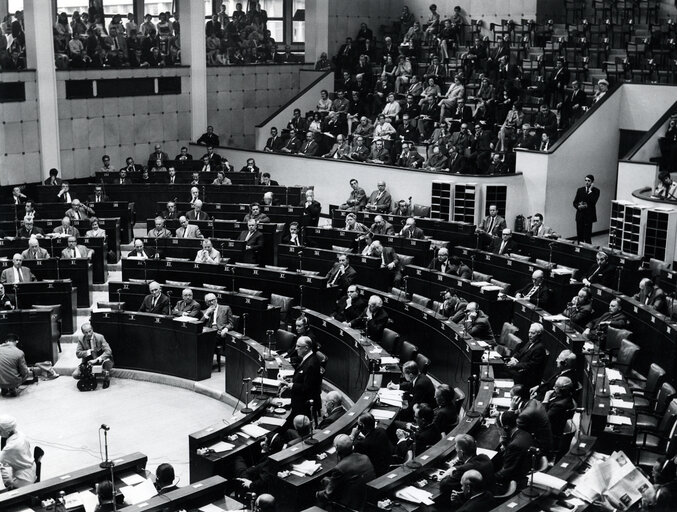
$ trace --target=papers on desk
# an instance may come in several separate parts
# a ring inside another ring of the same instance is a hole
[[[261,424],[276,426],[281,426],[287,421],[283,418],[268,416],[264,416],[259,419],[258,423]]]
[[[399,363],[399,358],[387,356],[381,358],[380,361],[381,364],[389,364],[398,365]]]
[[[144,480],[143,482],[133,486],[124,487],[120,489],[124,496],[127,503],[131,505],[135,505],[151,498],[157,494],[157,491],[153,483],[149,480]]]
[[[301,463],[297,464],[293,464],[292,467],[295,472],[299,473],[303,476],[308,476],[312,475],[321,469],[321,464],[310,460],[306,460]]]
[[[403,405],[403,391],[397,390],[390,390],[386,388],[382,388],[378,390],[378,396],[381,403],[392,406],[401,408]]]
[[[79,496],[82,503],[86,512],[94,512],[98,504],[98,498],[94,492],[88,490],[88,491],[79,492]]]
[[[65,506],[66,510],[74,509],[75,508],[84,507],[84,504],[80,496],[80,492],[74,492],[65,496]]]
[[[414,503],[422,503],[429,506],[434,504],[431,493],[422,489],[417,488],[412,486],[408,486],[399,490],[395,493],[398,498]]]
[[[610,415],[607,417],[607,421],[609,424],[616,425],[632,425],[630,418],[624,416],[614,415]]]
[[[510,379],[495,379],[494,381],[494,385],[496,388],[503,389],[509,389],[513,387],[514,385],[514,381]]]
[[[177,317],[173,317],[172,320],[178,322],[193,323],[197,323],[202,322],[200,318],[191,317],[186,315],[185,315]]]
[[[251,424],[246,424],[241,427],[241,431],[248,435],[250,437],[254,438],[258,438],[266,436],[269,432],[269,431],[257,425]]]
[[[626,387],[617,385],[611,384],[609,386],[609,390],[612,395],[624,394],[625,392],[625,388]]]
[[[491,459],[492,459],[499,453],[496,451],[479,447],[477,447],[476,450],[477,454],[484,454]]]
[[[573,275],[574,271],[574,270],[569,268],[563,267],[555,267],[557,268],[552,268],[550,271],[551,275]]]
[[[210,446],[208,446],[208,448],[214,450],[214,452],[219,453],[225,452],[231,450],[235,447],[235,445],[224,441],[220,441]]]
[[[397,411],[391,410],[387,410],[374,408],[369,411],[374,417],[378,421],[388,420],[392,419],[395,415]]]
[[[543,318],[548,321],[553,322],[558,322],[567,321],[568,319],[569,318],[562,314],[558,314],[554,315],[545,315]]]
[[[483,286],[482,289],[484,291],[501,291],[504,289],[501,287],[496,285],[490,284],[489,285]]]
[[[495,405],[496,407],[505,408],[509,408],[511,405],[511,398],[509,397],[493,397],[491,400],[491,404]]]
[[[278,376],[281,378],[285,378],[289,377],[289,378],[293,377],[294,371],[293,369],[279,369],[278,372]]]
[[[121,477],[121,480],[127,485],[135,485],[139,483],[141,483],[146,480],[145,478],[137,473],[134,473]]]
[[[630,401],[626,401],[621,399],[617,399],[611,398],[610,402],[611,406],[615,408],[626,409],[633,409],[634,407],[634,402]],[[611,388],[614,386],[610,386]]]
[[[224,509],[221,508],[213,504],[208,504],[198,508],[199,511],[204,512],[224,512]]]
[[[533,486],[546,490],[553,491],[557,494],[563,491],[566,486],[569,485],[567,481],[553,476],[543,472],[536,472],[533,476]]]
[[[606,375],[609,381],[622,381],[623,379],[622,375],[618,370],[609,368],[605,368]]]
[[[493,285],[492,284],[492,283],[485,281],[474,281],[470,282],[471,285],[477,287],[482,288]]]
[[[263,386],[264,391],[271,391],[275,393],[279,390],[279,388],[282,383],[280,380],[261,377],[257,377],[253,379],[253,386]]]
[[[476,340],[476,343],[482,348],[486,348],[490,346],[489,343],[486,342],[481,340]]]

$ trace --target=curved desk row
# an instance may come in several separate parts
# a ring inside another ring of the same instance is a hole
[[[202,210],[208,214],[211,219],[240,221],[250,212],[250,203],[207,203],[203,205]],[[258,202],[260,206],[260,211],[264,213],[270,218],[273,223],[289,223],[295,221],[301,221],[304,210],[304,206],[272,204],[274,205],[264,205],[261,198]],[[178,212],[187,212],[192,210],[192,205],[188,202],[176,202]],[[166,203],[157,202],[157,211],[160,212],[166,210]],[[280,199],[275,196],[275,200]]]
[[[48,258],[50,259],[32,260],[25,259],[22,264],[31,270],[38,281],[52,281],[69,280],[72,282],[73,290],[76,291],[77,307],[89,307],[92,302],[92,292],[90,288],[92,281],[92,270],[90,261],[87,259],[70,259]],[[0,272],[7,268],[10,268],[13,264],[12,260],[0,260]],[[23,306],[23,302],[20,297],[20,306]]]
[[[136,214],[143,219],[151,217],[156,213],[156,202],[166,202],[176,199],[189,201],[191,184],[145,184],[139,183],[126,185],[110,184],[105,187],[106,194],[116,201],[118,199],[135,203]],[[210,203],[248,203],[261,201],[264,193],[271,190],[277,198],[285,197],[287,203],[300,204],[302,200],[302,187],[298,186],[293,187],[248,185],[236,185],[224,186],[206,184],[199,185],[201,199]],[[82,198],[94,194],[94,184],[71,184],[70,191],[72,196]],[[53,186],[39,185],[37,189],[38,200],[42,202],[53,200],[56,193]]]
[[[213,359],[216,343],[216,331],[211,329],[203,330],[204,322],[190,322],[180,318],[172,318],[154,314],[122,311],[98,311],[91,314],[91,322],[95,331],[102,334],[110,344],[116,367],[159,373],[197,381],[211,377]]]
[[[25,354],[26,362],[30,365],[37,362],[50,361],[53,365],[58,359],[58,346],[61,333],[61,306],[55,306],[54,308],[44,309],[20,309],[9,311],[0,311],[0,342],[5,340],[6,335],[12,333],[17,335],[20,341],[19,347]]]
[[[147,281],[152,280],[163,282],[170,280],[181,282],[188,282],[195,286],[205,284],[221,286],[226,290],[234,291],[240,288],[262,290],[267,297],[272,293],[294,298],[296,304],[312,304],[314,309],[324,312],[332,311],[337,297],[335,288],[327,288],[327,278],[319,275],[309,275],[297,272],[250,266],[202,264],[193,262],[179,261],[122,259],[122,278],[126,281],[132,279]]]
[[[202,172],[203,162],[199,158],[195,160],[166,160],[163,165],[167,168],[175,167],[177,184],[189,184],[192,180],[192,172],[200,172],[200,180],[204,183],[212,183],[217,177],[218,173],[214,171],[206,172]],[[225,176],[234,184],[241,185],[255,185],[259,175],[255,173],[233,172],[224,172]],[[96,182],[100,182],[111,184],[119,180],[119,170],[112,171],[95,171]],[[159,183],[168,183],[168,172],[162,171],[149,172],[152,182]],[[139,182],[141,178],[142,172],[128,172],[127,176],[134,182]]]
[[[60,313],[61,331],[65,334],[73,333],[76,328],[77,302],[76,291],[71,280],[40,281],[19,283],[5,286],[7,292],[15,295],[19,309],[23,308],[28,309],[34,306],[50,306],[57,305],[61,307]]]

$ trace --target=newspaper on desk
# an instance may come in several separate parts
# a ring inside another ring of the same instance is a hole
[[[402,408],[403,404],[403,398],[404,392],[399,390],[392,390],[385,388],[380,388],[378,391],[378,396],[380,403],[386,405],[390,405],[396,407]]]
[[[614,452],[605,460],[594,463],[587,472],[572,481],[573,486],[572,494],[589,503],[597,500],[604,495],[612,505],[621,510],[627,510],[642,498],[643,495],[652,485],[639,470],[622,451]]]

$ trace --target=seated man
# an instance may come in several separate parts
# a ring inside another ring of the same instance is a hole
[[[318,425],[317,429],[323,429],[327,427],[346,413],[346,409],[343,405],[343,397],[341,393],[335,390],[327,393],[325,400],[325,406],[326,414],[322,420]]]
[[[167,316],[170,315],[170,301],[168,296],[162,292],[161,285],[153,280],[149,285],[150,294],[145,296],[139,309],[139,312],[144,312]]]
[[[398,389],[406,392],[408,404],[408,409],[401,411],[401,420],[408,420],[414,417],[414,406],[422,404],[431,404],[435,403],[435,388],[430,378],[425,374],[421,373],[417,364],[415,361],[407,361],[402,367],[402,374],[404,381],[400,384],[395,384],[390,381],[387,385],[387,389]]]
[[[659,184],[652,195],[652,196],[660,199],[676,201],[677,199],[677,182],[673,181],[669,172],[664,171],[659,174],[658,178]]]
[[[16,299],[15,295],[6,293],[4,285],[0,283],[0,310],[12,310],[16,308]]]
[[[282,243],[296,246],[300,247],[304,246],[303,238],[300,232],[299,223],[297,222],[293,222],[289,224],[289,233],[285,235],[282,239]]]
[[[35,226],[32,218],[24,218],[22,227],[18,230],[18,238],[29,238],[33,237],[42,238],[44,237],[44,231],[42,228]]]
[[[0,345],[0,396],[17,397],[17,388],[27,380],[31,374],[29,369],[26,364],[25,356],[24,352],[17,347],[19,340],[17,336],[10,333],[5,336],[4,340]]]
[[[22,204],[28,199],[26,195],[21,192],[21,188],[19,187],[14,187],[12,190],[12,200],[13,204],[18,205]]]
[[[350,185],[352,189],[350,194],[348,198],[345,203],[340,206],[340,209],[354,212],[362,210],[365,206],[367,202],[366,192],[359,185],[358,180],[354,178],[350,180]]]
[[[370,195],[365,206],[366,210],[383,213],[390,211],[392,199],[390,194],[386,189],[386,185],[385,181],[381,180],[377,184],[377,190],[374,190]]]
[[[592,294],[590,289],[586,287],[583,287],[567,306],[563,313],[563,315],[570,319],[575,328],[580,331],[591,320],[593,315],[592,302]]]
[[[276,180],[272,180],[271,178],[271,174],[269,172],[265,172],[261,174],[261,178],[260,179],[259,184],[267,187],[268,186],[279,186],[279,184]]]
[[[517,426],[530,433],[533,437],[538,447],[547,453],[552,449],[553,443],[551,426],[544,406],[539,400],[530,397],[530,389],[524,385],[518,384],[512,387],[510,391],[511,401],[510,409],[518,413]]]
[[[384,146],[384,141],[381,139],[377,139],[374,143],[371,151],[366,162],[380,164],[385,164],[387,165],[391,163],[391,158],[389,150]]]
[[[400,236],[407,238],[424,239],[425,237],[423,230],[417,227],[416,226],[416,220],[412,217],[407,218],[404,226],[398,234]]]
[[[266,206],[270,206],[279,204],[278,200],[274,198],[274,196],[273,192],[269,191],[268,191],[264,193],[263,198],[263,205]]]
[[[467,471],[474,470],[479,472],[483,478],[486,490],[492,490],[495,483],[495,477],[493,464],[490,458],[484,453],[480,454],[477,453],[477,444],[474,438],[468,434],[461,434],[456,436],[455,440],[458,463],[445,472],[440,480],[440,490],[441,494],[440,498],[437,502],[446,504],[449,497],[461,490],[461,481],[463,476]],[[462,498],[459,502],[463,503]]]
[[[89,249],[85,246],[77,243],[77,239],[73,236],[68,236],[68,246],[62,250],[61,255],[61,259],[89,259],[93,251]]]
[[[82,337],[79,336],[76,351],[76,356],[81,360],[82,364],[97,365],[102,365],[104,382],[102,387],[105,389],[109,387],[110,383],[111,373],[114,363],[111,348],[102,334],[95,333],[90,323],[86,323],[81,326]],[[71,375],[76,379],[80,379],[82,375],[79,366]]]
[[[179,219],[180,227],[176,231],[175,236],[178,238],[204,238],[198,226],[193,225],[189,224],[189,222],[186,216],[180,216]]]
[[[505,219],[498,214],[498,209],[496,205],[489,205],[489,215],[485,217],[477,228],[477,233],[487,236],[494,237],[498,237],[507,226]]]
[[[33,451],[28,440],[24,434],[18,430],[16,419],[12,416],[4,414],[0,416],[0,437],[4,443],[0,455],[0,466],[8,466],[9,471],[2,471],[2,479],[5,487],[9,489],[16,488],[21,488],[35,483],[36,479],[36,475]]]
[[[640,291],[634,295],[634,299],[644,305],[646,305],[652,308],[659,313],[667,315],[668,311],[666,297],[662,289],[654,285],[653,281],[649,278],[643,278],[640,282]]]
[[[176,207],[176,203],[173,201],[169,201],[167,204],[167,209],[162,212],[162,217],[167,220],[179,219],[179,213]]]
[[[195,262],[202,263],[217,264],[221,262],[221,255],[219,251],[213,248],[212,240],[205,238],[202,242],[202,249],[198,251],[195,258]]]
[[[401,282],[402,278],[399,258],[393,248],[389,247],[385,247],[377,240],[370,245],[370,256],[376,257],[381,259],[381,269],[388,272],[390,277],[392,286],[397,287]]]
[[[427,403],[421,403],[414,406],[414,425],[412,425],[413,432],[398,428],[396,431],[397,443],[395,450],[400,460],[407,461],[422,453],[441,440],[442,435],[438,427],[434,422],[434,415],[432,407]]]
[[[514,379],[516,383],[523,384],[529,388],[539,384],[542,378],[546,356],[546,350],[542,342],[543,325],[539,323],[532,323],[529,329],[528,336],[528,341],[522,343],[518,346],[510,360],[506,363],[506,367],[510,376]]]
[[[375,235],[394,235],[394,230],[393,226],[384,219],[382,215],[378,215],[374,218],[374,222],[371,226],[370,231]]]
[[[202,201],[198,199],[192,205],[192,209],[186,213],[186,219],[194,221],[204,221],[209,220],[209,216],[206,212],[202,211],[203,203]]]
[[[383,308],[383,301],[378,295],[372,295],[369,299],[364,315],[353,320],[350,324],[352,328],[364,328],[369,339],[380,342],[382,338],[384,330],[388,324],[389,318],[387,313]]]
[[[489,247],[489,251],[495,254],[502,255],[509,255],[514,252],[518,252],[518,247],[516,242],[512,238],[512,231],[507,228],[502,230],[501,238],[494,238],[491,243]]]
[[[50,253],[45,249],[40,247],[39,242],[37,238],[30,238],[28,241],[28,248],[22,252],[21,256],[26,260],[50,259]]]
[[[473,276],[472,269],[461,260],[458,256],[455,255],[450,258],[452,267],[450,273],[464,279],[471,281]]]
[[[459,420],[458,415],[458,411],[454,402],[454,390],[447,384],[441,384],[436,388],[435,395],[435,401],[437,406],[434,410],[434,417],[433,421],[438,428],[443,434],[447,434],[457,426]]]
[[[369,412],[364,412],[358,418],[357,424],[353,429],[350,435],[354,442],[354,450],[367,456],[373,465],[376,476],[380,476],[384,474],[389,470],[393,453],[393,448],[387,433],[383,427],[377,426],[374,416]]]
[[[350,267],[349,256],[344,253],[337,256],[337,260],[338,260],[328,272],[326,276],[328,280],[327,285],[328,287],[333,286],[338,287],[340,294],[347,289],[350,284],[355,280],[357,273],[351,265]]]
[[[174,467],[168,463],[162,463],[157,468],[155,476],[155,486],[159,496],[178,489],[178,479],[175,475]]]
[[[66,216],[73,220],[87,220],[91,216],[95,215],[94,210],[86,205],[82,204],[79,199],[73,199],[71,204],[71,208],[65,212]]]
[[[165,226],[165,221],[163,217],[157,216],[154,220],[155,227],[148,230],[147,235],[148,238],[168,238],[173,237],[171,233]]]
[[[356,509],[362,506],[365,492],[365,484],[375,477],[374,467],[367,456],[353,451],[353,441],[347,434],[340,434],[335,437],[333,445],[336,450],[338,462],[329,475],[322,479],[321,485],[322,489],[315,494],[321,507],[331,501],[350,509]]]
[[[551,238],[556,238],[559,236],[550,227],[543,224],[543,214],[537,213],[533,215],[527,234],[533,236]]]
[[[477,512],[491,509],[494,504],[494,498],[492,492],[488,489],[484,477],[480,471],[474,470],[468,470],[462,476],[460,481],[462,489],[464,504],[460,507],[456,509],[456,512]],[[456,502],[456,500],[452,500],[452,507]]]
[[[80,234],[77,228],[71,226],[71,219],[68,217],[64,217],[60,225],[53,229],[53,233],[59,236],[72,236],[79,237]]]
[[[392,214],[398,216],[403,216],[407,217],[407,216],[411,215],[411,201],[408,202],[402,199],[395,203]]]
[[[463,319],[467,302],[464,298],[458,296],[456,291],[451,289],[447,289],[441,293],[443,301],[441,305],[439,313],[457,323]]]
[[[229,178],[225,177],[225,175],[224,171],[220,170],[217,173],[217,177],[213,180],[212,184],[215,185],[232,185],[232,181]]]
[[[105,230],[101,228],[99,223],[99,219],[93,216],[90,220],[91,229],[87,230],[85,234],[85,238],[106,238],[106,234]]]
[[[116,505],[115,501],[113,484],[107,479],[96,484],[96,493],[98,502],[94,512],[110,512],[116,510],[116,507],[123,507],[127,505],[125,503]]]
[[[63,181],[60,189],[56,196],[56,202],[59,202],[63,203],[70,204],[72,200],[72,196],[69,190],[69,184],[67,181]]]
[[[449,250],[446,248],[440,248],[437,253],[437,257],[435,258],[429,263],[428,268],[442,273],[450,273],[453,267],[449,260]]]
[[[298,154],[308,157],[312,157],[319,156],[319,146],[315,139],[315,134],[309,130],[306,134],[305,141],[302,143],[298,151]]]
[[[565,449],[569,449],[560,445],[560,441],[565,429],[568,420],[573,417],[576,407],[576,403],[573,398],[573,393],[575,389],[574,382],[568,377],[564,376],[559,378],[555,381],[553,389],[548,391],[545,395],[543,402],[551,428],[553,439],[553,447],[558,450]]]
[[[542,401],[543,398],[548,391],[552,390],[557,379],[561,377],[567,377],[576,382],[576,355],[571,350],[565,349],[560,352],[556,359],[554,372],[547,380],[543,380],[540,384],[533,386],[530,390],[530,397],[535,398]]]
[[[133,250],[128,253],[127,258],[137,259],[141,259],[145,260],[148,259],[152,259],[159,256],[159,254],[155,253],[154,249],[149,247],[149,248],[144,247],[144,242],[140,239],[136,239],[134,242],[134,246]]]
[[[261,212],[261,208],[259,203],[251,203],[250,208],[250,213],[246,214],[243,220],[244,222],[248,222],[251,219],[255,220],[258,223],[271,223],[270,219],[265,213]]]
[[[216,329],[218,335],[224,338],[228,331],[233,329],[233,315],[230,306],[226,305],[219,305],[215,294],[210,293],[205,296],[205,302],[208,307],[202,314],[202,318],[209,327]]]
[[[255,160],[256,159],[249,157],[251,158],[247,158],[245,165],[241,168],[239,172],[250,173],[252,173],[258,175],[260,172],[260,168],[256,165]]]
[[[199,193],[200,192],[198,187],[197,186],[193,186],[190,190],[190,197],[189,202],[191,206],[197,201],[200,200]],[[199,173],[193,173],[193,175],[199,175]]]
[[[13,263],[12,267],[4,269],[0,275],[0,283],[5,284],[12,284],[24,282],[29,282],[37,280],[30,269],[22,266],[23,258],[21,254],[15,253],[13,256]]]
[[[237,239],[246,242],[243,257],[243,263],[259,263],[260,259],[260,253],[264,246],[264,238],[262,233],[258,229],[258,222],[254,219],[249,219],[247,223],[247,230],[242,231]]]
[[[353,213],[348,213],[345,220],[346,224],[344,229],[347,231],[354,231],[364,233],[368,232],[369,230],[365,225],[357,221],[357,216]]]
[[[596,263],[592,265],[584,275],[581,280],[586,286],[590,286],[592,284],[599,284],[608,288],[614,287],[617,267],[609,261],[609,255],[603,251],[598,251],[596,255]]]
[[[511,480],[515,480],[519,487],[524,487],[527,482],[527,476],[531,469],[531,457],[529,453],[529,448],[535,446],[535,442],[531,434],[522,429],[517,426],[517,413],[513,411],[509,410],[500,414],[497,421],[497,425],[504,430],[504,440],[501,447],[501,460],[495,475],[497,484],[504,486],[508,484]]]
[[[466,332],[474,338],[488,341],[492,344],[494,344],[494,335],[487,315],[482,312],[476,302],[471,302],[466,305],[465,312],[465,317],[461,325],[462,325]]]
[[[304,207],[302,221],[302,226],[317,226],[319,222],[319,218],[321,211],[321,203],[314,199],[314,189],[308,189],[305,193],[305,200],[299,205]]]
[[[367,301],[360,295],[356,285],[352,285],[348,286],[346,295],[340,298],[337,303],[337,308],[333,316],[337,320],[350,324],[355,320],[364,314],[367,307]]]
[[[182,300],[178,301],[170,313],[176,317],[187,317],[198,318],[201,314],[201,309],[200,305],[193,297],[193,291],[189,288],[187,288],[182,291]]]
[[[263,150],[265,152],[279,152],[282,147],[285,141],[278,135],[278,131],[276,127],[272,127],[270,130],[270,134],[271,136],[267,139],[266,144]]]
[[[532,274],[532,282],[521,289],[514,295],[518,299],[525,299],[537,306],[547,311],[549,310],[551,295],[551,291],[544,282],[544,274],[542,270],[535,270]]]
[[[610,301],[608,311],[596,319],[591,320],[586,326],[586,328],[582,333],[591,340],[601,341],[606,339],[608,327],[613,327],[617,329],[628,329],[630,325],[629,319],[621,309],[621,302],[617,297]]]

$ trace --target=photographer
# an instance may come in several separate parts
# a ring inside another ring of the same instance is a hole
[[[111,371],[114,363],[110,346],[102,335],[94,332],[90,323],[86,323],[81,326],[82,336],[78,341],[76,351],[76,355],[81,361],[83,365],[86,364],[91,366],[100,364],[103,368],[103,389],[109,388]],[[82,372],[79,366],[72,374],[75,379],[82,379]]]

